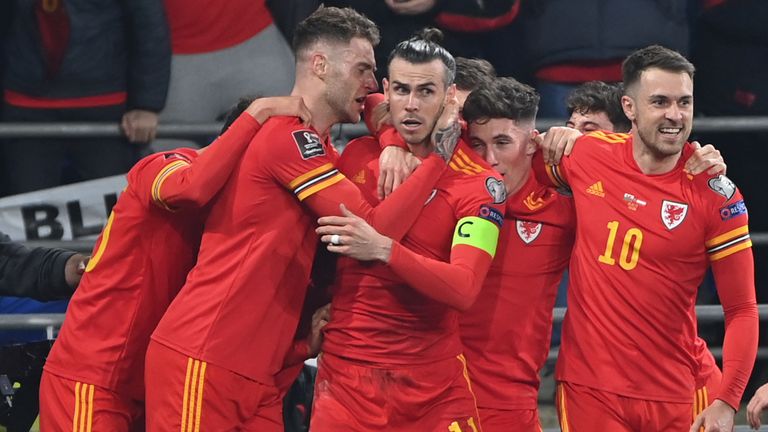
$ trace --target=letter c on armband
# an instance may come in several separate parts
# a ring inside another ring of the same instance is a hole
[[[499,228],[495,223],[483,218],[473,216],[471,217],[465,217],[459,220],[455,228],[452,247],[461,244],[478,248],[486,252],[494,258],[498,242]]]
[[[456,231],[458,236],[464,238],[468,238],[470,237],[470,233],[468,233],[469,229],[473,223],[473,222],[468,220],[466,221],[458,224],[457,230]],[[466,231],[465,232],[464,228],[466,225],[470,225]]]

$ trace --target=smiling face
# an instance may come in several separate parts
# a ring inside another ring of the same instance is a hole
[[[431,133],[438,118],[444,103],[447,89],[445,81],[445,65],[438,59],[425,63],[414,64],[400,58],[394,58],[389,65],[389,80],[384,79],[384,91],[389,104],[392,123],[396,129],[408,144],[417,145],[428,142]]]
[[[532,157],[536,150],[536,145],[532,139],[535,134],[532,121],[519,122],[515,120],[504,118],[495,118],[485,121],[474,121],[468,124],[468,131],[471,148],[482,157],[497,171],[501,174],[508,194],[515,193],[527,180],[530,170]]]
[[[328,105],[334,112],[339,122],[356,123],[360,120],[360,114],[363,110],[365,97],[378,89],[375,76],[375,62],[373,48],[370,42],[364,38],[353,38],[349,44],[336,48],[329,60],[329,72],[325,80],[326,86],[325,97]]]
[[[693,109],[693,81],[686,72],[672,72],[656,68],[651,68],[642,72],[639,81],[628,88],[627,95],[622,98],[622,105],[627,116],[632,121],[636,145],[641,145],[647,153],[660,160],[680,153],[691,132]]]

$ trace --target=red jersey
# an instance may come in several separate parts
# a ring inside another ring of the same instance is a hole
[[[200,210],[219,189],[259,126],[253,118],[244,113],[223,136],[200,156],[193,149],[181,149],[153,154],[139,161],[127,174],[128,185],[118,200],[101,235],[97,241],[90,261],[68,308],[65,321],[45,365],[46,371],[62,377],[100,386],[129,396],[136,400],[144,400],[144,359],[150,335],[171,301],[183,284],[187,274],[194,264],[202,230],[204,211]]]
[[[571,155],[546,171],[553,183],[568,186],[573,190],[577,216],[576,240],[570,267],[569,307],[563,326],[562,341],[557,368],[557,379],[629,397],[670,402],[690,403],[698,364],[695,350],[696,324],[691,314],[698,287],[711,263],[728,324],[725,338],[732,337],[734,367],[725,369],[724,386],[732,390],[721,399],[736,407],[750,373],[756,349],[757,323],[751,253],[746,207],[738,190],[725,176],[690,176],[683,171],[683,163],[694,150],[687,144],[677,166],[668,173],[651,176],[643,174],[634,159],[631,135],[595,132],[582,138]]]
[[[719,368],[713,355],[710,351],[705,341],[701,338],[697,337],[694,350],[699,368],[698,368],[696,376],[696,389],[706,385],[710,378],[714,374],[720,374]],[[714,400],[715,395],[711,394],[717,389],[709,389],[711,400]]]
[[[172,50],[173,54],[192,54],[212,52],[236,45],[254,36],[272,24],[273,20],[264,0],[232,0],[228,1],[184,0],[164,0],[171,36]]]
[[[478,407],[507,410],[520,409],[536,409],[540,379],[538,374],[546,361],[549,350],[553,310],[559,282],[570,258],[575,224],[575,217],[572,199],[540,184],[532,174],[521,189],[507,200],[507,213],[500,236],[496,256],[476,302],[461,318],[461,338]]]
[[[414,181],[407,181],[389,200],[374,211],[363,201],[359,191],[333,166],[339,155],[328,140],[321,140],[315,130],[304,127],[296,117],[274,117],[266,122],[214,202],[206,222],[197,263],[189,275],[186,284],[168,309],[153,335],[154,340],[188,356],[211,363],[267,385],[275,385],[275,376],[282,368],[295,334],[305,296],[318,237],[314,232],[316,215],[339,214],[339,204],[343,203],[353,212],[369,220],[373,226],[397,238],[403,235],[420,210],[406,205],[406,198],[428,195],[433,183],[426,180],[443,170],[445,165],[437,156],[431,156],[428,164],[417,169]]]
[[[438,179],[433,192],[425,202],[413,200],[410,206],[423,208],[419,217],[401,243],[394,245],[389,264],[364,262],[342,257],[338,263],[336,280],[332,290],[332,320],[324,329],[323,351],[348,359],[384,366],[395,366],[424,364],[457,356],[463,351],[458,330],[459,312],[451,306],[421,293],[403,276],[409,264],[413,263],[416,254],[446,264],[453,258],[451,235],[458,222],[466,217],[490,213],[497,216],[499,226],[503,217],[504,186],[495,173],[464,144],[460,143],[447,169]],[[368,199],[375,200],[378,169],[379,144],[373,137],[364,137],[350,143],[342,156],[339,166],[365,191]],[[488,267],[479,276],[478,289]]]

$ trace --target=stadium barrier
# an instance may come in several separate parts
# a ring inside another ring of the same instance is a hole
[[[61,327],[64,319],[64,314],[0,314],[0,331],[7,330],[22,330],[45,329],[49,338],[53,338],[57,329]],[[704,323],[719,322],[723,322],[723,308],[719,305],[701,305],[696,307],[697,318],[699,322]],[[761,321],[768,321],[768,304],[758,304],[758,310]],[[566,308],[554,308],[554,322],[558,323],[562,322]],[[758,348],[757,359],[763,360],[768,358],[768,348]],[[716,358],[721,358],[722,354],[722,347],[709,347]],[[553,348],[550,352],[548,358],[548,362],[553,362],[557,357],[558,348]]]
[[[14,138],[48,137],[55,138],[90,137],[105,137],[123,135],[118,123],[26,123],[0,123],[0,138]],[[694,132],[761,132],[768,131],[768,117],[751,116],[753,117],[694,117]],[[217,136],[223,123],[186,124],[172,123],[174,124],[159,124],[157,134],[157,138],[184,138]],[[367,134],[367,130],[362,122],[355,124],[344,124],[333,126],[332,133],[334,139],[349,139]],[[536,127],[542,130],[554,126],[563,126],[566,121],[557,119],[538,119]]]

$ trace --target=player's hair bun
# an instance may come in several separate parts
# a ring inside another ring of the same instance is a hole
[[[428,27],[419,31],[415,34],[415,38],[420,39],[440,45],[444,38],[444,34],[440,29]]]

